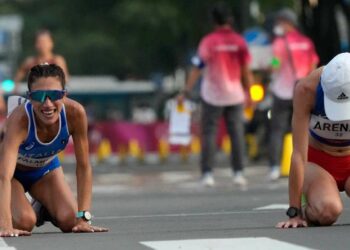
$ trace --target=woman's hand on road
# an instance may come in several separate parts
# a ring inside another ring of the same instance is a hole
[[[306,221],[300,217],[298,215],[297,217],[291,218],[286,221],[279,222],[276,226],[276,228],[293,228],[302,227],[306,227],[308,226]]]

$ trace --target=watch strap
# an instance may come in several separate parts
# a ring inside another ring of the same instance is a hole
[[[90,221],[92,216],[91,217],[91,213],[88,211],[78,211],[76,215],[76,218],[82,218],[88,221]]]
[[[76,215],[76,218],[83,218],[84,216],[84,212],[86,211],[78,211]]]

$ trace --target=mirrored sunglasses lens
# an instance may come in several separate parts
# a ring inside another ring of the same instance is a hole
[[[34,100],[42,103],[45,102],[46,96],[46,95],[45,91],[34,91],[36,92],[31,92],[30,94],[30,98]]]
[[[64,92],[62,91],[48,91],[46,94],[49,98],[51,101],[55,101],[63,98],[63,96]]]

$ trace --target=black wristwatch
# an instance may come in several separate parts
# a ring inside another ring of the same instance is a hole
[[[300,214],[300,209],[299,209],[295,207],[289,207],[287,211],[286,210],[286,215],[290,218],[294,218],[300,215],[301,213]]]
[[[77,218],[81,218],[86,221],[89,222],[91,221],[92,217],[91,213],[88,211],[78,211],[77,214],[76,218],[77,216]]]

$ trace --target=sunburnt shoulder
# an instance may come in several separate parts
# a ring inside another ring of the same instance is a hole
[[[299,80],[296,86],[296,90],[298,90],[302,92],[300,93],[311,92],[316,93],[317,87],[319,83],[323,68],[324,67],[320,67],[311,72],[309,75]]]
[[[86,113],[84,108],[80,103],[69,98],[65,98],[64,102],[68,124],[70,134],[72,134],[78,129],[80,129],[86,126],[87,126],[87,120]]]
[[[298,103],[302,103],[304,106],[307,102],[310,106],[313,106],[315,101],[317,89],[320,79],[322,73],[323,67],[320,67],[312,72],[307,76],[299,80],[297,84],[296,85],[294,93],[294,105],[298,105]]]

